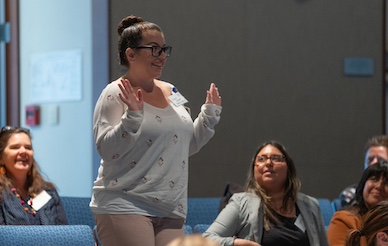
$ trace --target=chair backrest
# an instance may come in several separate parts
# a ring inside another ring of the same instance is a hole
[[[188,209],[186,221],[186,224],[191,226],[193,229],[196,224],[212,224],[216,218],[219,212],[220,203],[221,201],[221,197],[206,197],[202,198],[188,198]]]
[[[329,199],[323,198],[319,198],[316,200],[318,200],[321,211],[325,226],[327,227],[329,224],[333,215],[333,211],[332,209],[331,202]]]
[[[204,233],[210,226],[210,224],[199,224],[195,225],[193,229],[193,233],[198,234],[196,233],[200,234]]]
[[[184,228],[184,234],[186,235],[193,234],[193,230],[191,226],[190,225],[186,225],[185,223]]]
[[[86,197],[69,197],[63,196],[65,197],[61,197],[62,204],[66,213],[67,218],[70,225],[87,225],[91,228],[94,228],[95,224],[95,222],[94,217],[89,205],[90,201],[90,198]]]
[[[0,245],[15,246],[68,246],[68,245],[75,246],[94,246],[95,243],[92,231],[89,226],[85,225],[37,225],[19,226],[5,225],[0,227]]]
[[[331,202],[333,213],[334,213],[342,209],[341,200],[338,198],[335,199],[331,201]]]

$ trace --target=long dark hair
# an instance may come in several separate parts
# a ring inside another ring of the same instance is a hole
[[[45,181],[40,173],[39,167],[34,157],[33,162],[30,172],[27,176],[27,181],[26,179],[27,184],[28,194],[32,197],[40,193],[44,189],[51,189],[55,187],[51,182]],[[26,134],[31,140],[31,135],[28,129],[22,128],[9,128],[11,129],[2,130],[0,133],[0,158],[1,158],[6,147],[7,147],[8,141],[12,135],[22,133]],[[12,180],[7,171],[5,174],[0,174],[0,201],[4,200],[3,199],[3,190],[10,192],[13,187]]]
[[[286,210],[289,204],[296,203],[297,193],[299,192],[301,185],[300,181],[297,177],[296,170],[294,162],[282,144],[276,141],[272,140],[272,141],[265,142],[258,147],[252,159],[247,176],[246,189],[247,192],[252,192],[259,196],[262,200],[263,207],[264,211],[264,226],[265,230],[271,229],[274,225],[278,223],[279,221],[270,208],[270,201],[271,197],[267,194],[266,190],[261,187],[256,180],[254,175],[255,163],[256,158],[259,152],[266,146],[271,145],[277,148],[285,157],[285,161],[287,165],[287,177],[285,185],[285,192],[283,201],[281,209]]]

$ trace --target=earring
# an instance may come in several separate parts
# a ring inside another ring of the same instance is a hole
[[[0,173],[3,175],[5,175],[7,171],[6,172],[5,166],[1,166],[0,169]]]

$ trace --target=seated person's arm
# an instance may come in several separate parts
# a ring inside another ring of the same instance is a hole
[[[216,219],[207,230],[207,231],[203,233],[203,236],[208,237],[213,240],[224,246],[258,246],[259,244],[249,240],[241,238],[237,238],[242,230],[247,228],[242,227],[250,227],[247,224],[246,218],[241,218],[241,209],[242,205],[240,200],[236,196],[232,196],[229,202],[226,206],[220,213]],[[249,237],[248,233],[243,233],[248,235],[243,235],[240,237]]]
[[[345,245],[346,240],[349,233],[352,229],[357,229],[353,227],[357,224],[358,217],[354,215],[351,212],[344,210],[335,213],[329,225],[327,233],[329,244],[332,246],[337,246],[341,245],[341,246]]]

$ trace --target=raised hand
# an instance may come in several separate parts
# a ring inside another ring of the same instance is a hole
[[[135,92],[134,88],[133,88],[128,79],[121,79],[121,84],[119,83],[118,85],[122,93],[119,93],[119,96],[122,101],[127,105],[129,110],[134,111],[139,111],[143,109],[144,104],[143,99],[143,95],[141,89],[139,89]]]
[[[214,104],[220,106],[221,106],[221,97],[219,93],[218,89],[214,83],[211,83],[209,90],[207,91],[207,95],[205,103],[210,104]]]

